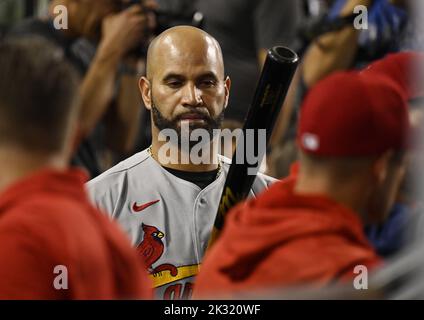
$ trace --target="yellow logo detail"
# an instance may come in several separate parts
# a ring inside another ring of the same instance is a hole
[[[238,201],[229,187],[226,187],[225,192],[225,193],[222,197],[219,207],[219,212],[221,215],[225,215],[225,213]]]
[[[150,275],[150,277],[153,282],[153,287],[156,288],[170,283],[190,277],[197,275],[199,270],[200,264],[197,264],[193,265],[183,266],[177,267],[177,274],[175,277],[170,274],[172,273],[168,270],[163,271],[153,274]]]

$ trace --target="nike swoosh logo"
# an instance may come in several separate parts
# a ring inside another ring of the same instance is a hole
[[[154,201],[153,201],[146,203],[142,205],[137,205],[137,203],[135,202],[132,207],[133,211],[138,212],[139,212],[146,209],[147,208],[159,202],[161,200],[156,200]]]

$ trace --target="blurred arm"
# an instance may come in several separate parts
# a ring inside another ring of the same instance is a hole
[[[80,92],[81,98],[80,121],[80,139],[91,133],[95,126],[111,104],[114,94],[118,66],[122,58],[142,41],[144,35],[148,34],[148,20],[147,15],[143,14],[141,6],[136,5],[115,15],[112,15],[104,19],[102,29],[102,38],[97,50],[96,54],[82,83]]]
[[[135,74],[123,74],[121,77],[118,97],[116,102],[108,112],[106,118],[106,140],[110,148],[116,152],[125,155],[132,152],[135,145],[140,123],[140,114],[142,110],[141,99],[138,87],[138,83],[139,77]]]
[[[358,39],[359,31],[355,29],[352,25],[348,25],[338,31],[325,34],[320,37],[312,43],[305,54],[301,67],[302,77],[307,88],[311,87],[326,76],[338,70],[345,70],[351,67],[358,48]],[[369,7],[373,1],[371,0],[348,0],[339,15],[344,16],[352,14],[355,6],[362,5]]]

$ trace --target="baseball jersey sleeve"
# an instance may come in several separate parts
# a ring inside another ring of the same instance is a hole
[[[97,208],[108,215],[113,218],[117,211],[117,206],[119,203],[119,194],[124,191],[119,188],[122,184],[122,176],[116,175],[117,176],[111,175],[110,176],[97,178],[90,181],[86,184],[86,190],[91,201]]]

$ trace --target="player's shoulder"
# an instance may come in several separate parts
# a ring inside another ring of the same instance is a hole
[[[259,194],[264,190],[267,189],[273,184],[279,180],[267,175],[260,172],[257,175],[255,180],[252,186],[252,192],[253,192],[255,196]]]
[[[279,180],[277,180],[277,179],[260,172],[257,175],[253,185],[252,189],[256,189],[260,190],[267,187],[272,184]],[[230,166],[232,162],[232,160],[222,155],[219,155],[219,159],[225,170],[228,172]]]
[[[260,172],[257,175],[257,180],[263,181],[267,186],[274,183],[278,181],[279,180],[275,178]]]

